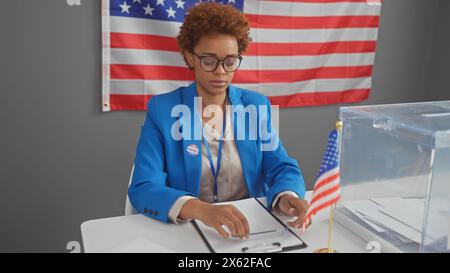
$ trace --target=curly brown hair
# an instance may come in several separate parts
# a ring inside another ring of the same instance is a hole
[[[250,29],[249,24],[245,16],[237,9],[229,5],[217,3],[202,3],[189,9],[188,14],[184,17],[184,22],[180,29],[179,35],[177,36],[177,40],[181,53],[184,53],[185,51],[192,52],[195,46],[203,36],[216,33],[219,34],[228,34],[236,37],[238,45],[239,54],[243,53],[247,49],[248,45],[251,40],[250,35]]]

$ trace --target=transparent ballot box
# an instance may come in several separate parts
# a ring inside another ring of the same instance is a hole
[[[450,106],[450,101],[349,107],[341,107],[339,115],[343,123],[340,141],[341,198],[336,207],[335,220],[368,242],[372,241],[379,242],[382,252],[450,252]]]

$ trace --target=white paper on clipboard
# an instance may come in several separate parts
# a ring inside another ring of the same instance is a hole
[[[235,253],[258,252],[278,252],[285,249],[300,248],[306,247],[306,244],[283,224],[276,219],[261,203],[254,198],[247,199],[230,202],[218,203],[218,205],[223,204],[231,204],[238,208],[247,219],[249,223],[250,233],[249,239],[242,239],[231,237],[224,239],[220,236],[216,230],[203,224],[201,221],[194,221],[197,229],[207,244],[211,251],[219,253]]]

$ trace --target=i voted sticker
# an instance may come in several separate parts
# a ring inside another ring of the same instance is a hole
[[[187,146],[187,151],[191,156],[195,156],[198,155],[199,151],[199,150],[197,146],[198,145],[192,144],[191,144]]]

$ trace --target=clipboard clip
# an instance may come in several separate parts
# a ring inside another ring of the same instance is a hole
[[[278,252],[282,251],[282,248],[280,243],[278,242],[273,242],[271,243],[260,243],[253,246],[248,247],[244,247],[241,249],[243,253],[263,253]]]

